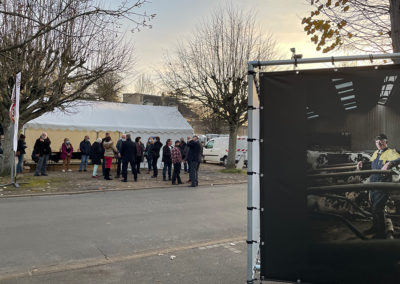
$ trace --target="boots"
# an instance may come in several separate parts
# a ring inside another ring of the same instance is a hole
[[[110,168],[106,168],[105,170],[105,174],[104,179],[108,180],[112,180],[110,177]]]
[[[382,212],[378,213],[374,213],[373,216],[373,224],[371,228],[366,230],[363,232],[365,235],[369,235],[373,234],[375,235],[371,238],[378,239],[385,239],[386,237],[386,229],[384,213]]]

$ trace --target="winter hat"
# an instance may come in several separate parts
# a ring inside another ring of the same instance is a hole
[[[382,134],[380,134],[377,136],[376,136],[375,140],[387,140],[388,139],[386,135],[381,133]]]

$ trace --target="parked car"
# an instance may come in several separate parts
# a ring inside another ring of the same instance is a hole
[[[203,162],[217,162],[226,165],[227,161],[229,145],[229,137],[216,137],[207,142],[203,150]],[[240,157],[244,155],[244,162],[247,167],[247,157],[248,147],[247,136],[240,136],[242,137],[237,137],[236,154],[235,158],[237,163],[239,161]]]

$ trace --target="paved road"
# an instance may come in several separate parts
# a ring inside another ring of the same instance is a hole
[[[225,248],[226,244],[234,241],[244,240],[246,232],[246,184],[225,186],[201,187],[197,189],[181,188],[156,189],[118,192],[106,192],[81,195],[37,197],[5,199],[0,200],[0,279],[13,275],[23,276],[28,271],[37,272],[54,270],[58,273],[73,268],[82,268],[110,263],[136,263],[135,267],[148,267],[135,271],[151,271],[156,268],[161,256],[169,256],[173,253],[187,255],[186,268],[190,269],[191,258],[196,258],[195,253],[206,252],[199,247],[221,247],[220,242],[224,243],[223,252],[232,254],[232,250]],[[241,256],[234,259],[232,269],[240,275],[245,272],[245,250],[241,249]],[[213,263],[206,260],[213,255],[202,253],[204,265]],[[197,263],[193,262],[193,267],[200,265],[201,261]],[[242,265],[242,272],[235,268]],[[147,258],[149,262],[139,261]],[[231,258],[224,258],[225,263]],[[195,281],[193,283],[210,283]]]

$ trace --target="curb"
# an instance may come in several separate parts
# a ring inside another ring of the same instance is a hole
[[[28,197],[48,196],[67,195],[75,195],[79,194],[96,193],[107,192],[118,191],[139,190],[152,189],[175,188],[184,188],[188,186],[176,186],[172,187],[158,186],[156,187],[149,187],[133,188],[129,188],[107,189],[102,189],[100,190],[96,189],[90,190],[86,190],[71,192],[63,192],[41,193],[36,193],[22,194],[6,195],[0,196],[0,200],[9,198]],[[221,186],[228,185],[245,184],[248,182],[246,181],[244,182],[227,183],[215,184],[216,183],[211,184],[207,184],[199,185],[199,187],[210,186]]]
[[[218,245],[233,242],[244,242],[245,236],[233,237],[224,239],[203,241],[193,244],[188,244],[176,247],[163,248],[151,250],[135,252],[129,255],[111,256],[106,258],[102,257],[85,259],[78,260],[72,263],[64,263],[35,268],[26,272],[15,272],[0,274],[0,281],[16,279],[26,277],[39,276],[62,272],[86,269],[99,266],[110,265],[110,264],[127,262],[138,259],[161,255],[166,255],[183,251],[214,245]]]

